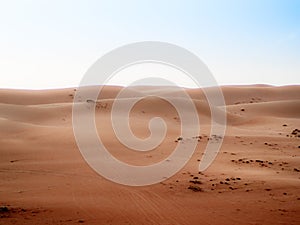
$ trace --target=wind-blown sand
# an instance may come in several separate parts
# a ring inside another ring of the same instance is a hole
[[[32,91],[1,89],[0,97],[0,224],[106,224],[123,225],[136,224],[191,225],[208,224],[213,225],[240,224],[300,224],[300,131],[293,131],[300,128],[300,86],[291,86],[277,87],[261,85],[251,86],[224,86],[223,90],[227,106],[228,124],[222,148],[213,164],[204,173],[198,173],[199,161],[206,145],[210,127],[210,111],[202,91],[198,89],[186,90],[194,100],[199,114],[201,125],[200,139],[194,155],[185,167],[178,173],[166,181],[151,186],[139,187],[132,187],[115,184],[101,177],[89,167],[82,157],[75,141],[72,128],[72,102],[76,89]],[[121,145],[115,137],[109,120],[111,107],[114,99],[121,87],[105,87],[96,108],[96,119],[99,134],[107,148],[114,147],[112,154],[121,160],[136,165],[147,165],[165,159],[175,148],[180,129],[180,120],[174,108],[163,100],[153,97],[147,98],[136,105],[131,112],[130,122],[135,135],[142,137],[149,135],[148,122],[154,116],[161,116],[169,127],[165,141],[156,149],[145,153],[134,152]],[[132,90],[133,94],[142,90],[151,93],[161,93],[176,98],[176,91],[166,87],[137,87]],[[191,185],[199,190],[188,189]],[[182,141],[189,141],[190,137]]]

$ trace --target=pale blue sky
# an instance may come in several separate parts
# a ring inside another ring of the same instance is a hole
[[[176,1],[110,0],[104,1],[28,0],[18,1],[10,0],[0,1],[0,64],[1,88],[19,88],[36,89],[75,86],[79,84],[81,78],[91,64],[105,53],[119,46],[133,42],[151,40],[169,42],[183,47],[197,54],[209,67],[219,84],[244,84],[261,83],[279,85],[300,83],[300,1],[198,1],[186,0]]]

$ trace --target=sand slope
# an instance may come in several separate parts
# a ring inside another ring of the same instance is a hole
[[[226,134],[222,148],[214,163],[203,173],[198,173],[198,165],[210,134],[210,109],[202,89],[186,89],[196,105],[201,125],[201,136],[195,153],[187,165],[178,173],[170,179],[155,185],[143,187],[131,187],[115,184],[96,174],[83,159],[78,149],[74,138],[72,126],[72,102],[76,92],[76,88],[37,91],[1,89],[0,97],[0,224],[114,224],[118,225],[133,224],[197,225],[202,224],[300,224],[300,137],[292,133],[294,129],[300,129],[300,85],[277,87],[262,85],[228,86],[222,87],[226,104],[228,123]],[[112,154],[121,160],[136,165],[147,165],[165,159],[177,145],[176,141],[180,133],[180,119],[175,109],[164,100],[154,97],[148,97],[136,104],[130,114],[130,124],[135,135],[145,139],[149,134],[148,123],[151,118],[158,116],[164,119],[168,127],[167,137],[156,149],[144,153],[132,151],[121,144],[115,136],[111,125],[110,116],[112,105],[121,87],[112,86],[104,88],[96,104],[95,114],[98,132],[105,145],[110,149]],[[132,87],[131,98],[140,96],[161,94],[183,105],[184,101],[178,97],[178,91],[168,87]],[[82,98],[82,107],[89,107],[93,105]],[[191,185],[202,188],[197,192],[187,188]],[[121,103],[126,105],[131,99],[123,98]],[[216,111],[223,111],[224,107],[216,106]],[[184,137],[184,141],[191,141],[193,137]],[[87,90],[93,89],[98,87],[87,87]],[[122,111],[118,116],[122,117]]]

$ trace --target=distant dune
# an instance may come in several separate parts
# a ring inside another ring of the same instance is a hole
[[[222,86],[226,106],[215,106],[214,110],[220,113],[226,109],[227,121],[227,129],[222,148],[213,164],[204,172],[198,172],[198,166],[210,135],[211,121],[211,109],[202,89],[185,89],[195,104],[200,120],[201,130],[199,134],[197,149],[188,164],[178,173],[166,181],[151,186],[139,187],[132,187],[115,184],[96,174],[83,159],[75,141],[72,124],[72,109],[76,88],[49,90],[24,90],[0,89],[0,224],[85,224],[138,225],[145,224],[180,225],[275,224],[300,224],[300,129],[300,100],[300,85],[278,87],[263,85],[251,85],[247,86]],[[110,118],[113,103],[122,87],[106,85],[95,103],[95,118],[99,135],[104,143],[114,156],[123,161],[135,165],[149,165],[164,159],[173,151],[179,141],[192,141],[193,137],[184,137],[180,140],[180,118],[174,107],[164,100],[154,96],[158,94],[171,98],[184,108],[187,101],[179,97],[178,90],[171,87],[159,87],[143,86],[131,87],[130,96],[119,101],[126,106],[134,97],[151,95],[136,103],[130,114],[130,123],[133,134],[144,139],[149,135],[148,123],[151,118],[158,116],[163,118],[168,127],[166,138],[156,149],[144,153],[133,151],[122,145],[115,137]],[[82,99],[83,107],[90,107],[89,99]],[[94,90],[99,87],[86,87],[86,90]],[[116,116],[123,116],[121,112]]]

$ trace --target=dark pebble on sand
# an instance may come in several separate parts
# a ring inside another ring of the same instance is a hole
[[[264,161],[262,160],[256,160],[256,162],[260,163],[264,163]]]
[[[4,206],[1,206],[0,208],[0,212],[8,212],[9,211],[8,207]]]

